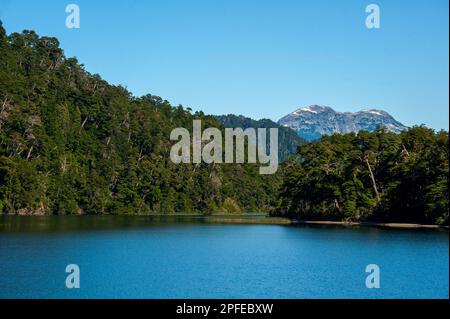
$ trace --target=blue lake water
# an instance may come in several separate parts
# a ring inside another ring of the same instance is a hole
[[[207,219],[154,219],[146,217],[61,217],[41,218],[19,217],[0,217],[0,298],[449,298],[449,230],[425,230],[383,229],[364,227],[340,227],[210,223]],[[67,264],[77,264],[80,268],[80,289],[68,289],[65,284],[66,274],[65,269]],[[365,283],[367,274],[364,270],[368,264],[378,264],[380,271],[380,289],[367,289]]]

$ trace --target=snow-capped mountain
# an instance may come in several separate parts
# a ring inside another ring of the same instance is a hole
[[[384,111],[375,109],[362,110],[354,113],[350,112],[337,112],[328,106],[312,105],[312,106],[300,108],[278,120],[278,124],[291,128],[296,131],[299,136],[308,140],[318,139],[323,135],[330,135],[335,133],[339,133],[343,134],[353,132],[357,132],[361,130],[373,131],[379,125],[386,128],[391,131],[398,133],[407,128],[406,126],[394,119],[391,115]]]

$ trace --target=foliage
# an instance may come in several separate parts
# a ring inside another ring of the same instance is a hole
[[[175,107],[159,97],[151,95],[135,97],[123,87],[110,85],[98,75],[89,73],[75,59],[65,57],[56,38],[40,37],[33,31],[25,31],[7,36],[0,23],[0,211],[9,214],[134,214],[182,212],[187,213],[207,213],[230,209],[230,203],[244,211],[267,211],[278,184],[277,176],[263,176],[258,174],[258,165],[243,165],[173,164],[169,155],[173,142],[169,139],[172,128],[185,127],[191,130],[193,119],[201,119],[204,127],[215,126],[224,129],[217,120],[200,112],[194,114],[180,106]]]
[[[320,141],[299,147],[298,158],[286,164],[283,171],[284,177],[277,205],[272,214],[302,219],[359,220],[441,224],[448,224],[449,204],[448,174],[449,170],[449,137],[447,131],[436,132],[423,126],[417,126],[399,134],[391,133],[379,128],[372,133],[361,131],[357,134],[325,136]]]
[[[226,115],[215,116],[216,119],[226,127],[230,127],[232,128],[239,127],[243,129],[250,128],[266,128],[268,132],[270,128],[278,128],[278,158],[280,162],[282,162],[289,158],[293,154],[295,154],[298,146],[308,143],[293,130],[291,128],[282,126],[268,119],[255,120],[239,115],[228,114]],[[266,150],[270,150],[270,141],[268,137],[267,140]]]
[[[98,75],[89,73],[73,58],[66,58],[56,38],[40,37],[31,30],[7,35],[0,22],[0,212],[10,214],[134,214],[165,213],[258,212],[272,210],[273,215],[302,219],[357,220],[448,224],[449,206],[448,174],[449,170],[449,137],[447,131],[436,132],[422,126],[412,128],[400,134],[390,133],[380,128],[373,132],[327,136],[316,142],[299,146],[297,155],[281,165],[277,175],[258,175],[259,164],[173,164],[169,155],[173,142],[169,140],[170,132],[177,127],[192,129],[193,119],[201,119],[204,127],[223,127],[216,118],[178,106],[174,107],[159,97],[150,94],[136,98],[123,87],[110,85]],[[267,126],[265,120],[249,123],[245,118],[225,116],[225,126],[256,127]],[[287,156],[296,141],[288,130],[281,137],[282,156]]]

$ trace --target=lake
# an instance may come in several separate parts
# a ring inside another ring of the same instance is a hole
[[[449,235],[446,229],[384,229],[371,227],[307,226],[235,223],[200,217],[91,216],[40,217],[0,216],[0,298],[449,298]],[[68,289],[65,283],[67,274],[64,270],[69,263],[80,267],[80,289]],[[370,263],[380,267],[380,288],[367,289],[365,282],[368,275],[365,270]]]

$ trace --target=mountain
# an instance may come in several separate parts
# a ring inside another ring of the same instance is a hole
[[[388,113],[384,111],[375,109],[362,110],[354,113],[348,112],[337,112],[328,106],[312,105],[312,106],[300,108],[280,119],[277,123],[283,126],[289,127],[296,131],[299,136],[309,140],[314,140],[319,138],[323,135],[331,135],[335,133],[343,134],[363,130],[371,132],[375,130],[377,126],[381,126],[392,132],[399,133],[408,128],[396,120]]]
[[[223,115],[215,116],[216,119],[225,127],[235,128],[239,127],[243,129],[250,128],[278,128],[278,155],[279,161],[283,161],[287,159],[290,155],[296,153],[298,146],[307,143],[307,140],[304,139],[297,135],[295,131],[287,127],[282,126],[273,121],[268,119],[254,120],[250,118],[239,115],[227,114],[229,115]],[[267,142],[269,145],[269,140]]]

